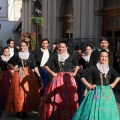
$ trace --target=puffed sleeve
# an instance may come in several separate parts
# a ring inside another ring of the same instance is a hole
[[[75,66],[79,66],[78,60],[76,59],[77,58],[73,56],[72,61],[73,65]]]
[[[2,58],[0,56],[0,69],[2,69]]]
[[[93,74],[94,68],[93,66],[84,70],[80,77],[80,79],[84,78],[89,82]]]
[[[34,54],[30,54],[31,64],[30,66],[33,70],[36,66],[37,67],[34,56],[32,55]]]
[[[37,49],[36,49],[30,53],[34,54],[33,55],[36,61],[36,59]]]
[[[2,58],[0,56],[0,62],[2,62]]]
[[[11,64],[15,66],[16,65],[18,65],[17,61],[18,55],[19,54],[14,54],[13,58],[12,56],[11,58],[8,62],[8,64]]]
[[[109,68],[111,69],[111,75],[115,78],[120,77],[120,76],[113,67]]]

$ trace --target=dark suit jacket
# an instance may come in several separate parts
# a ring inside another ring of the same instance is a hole
[[[14,53],[17,53],[21,51],[15,47],[14,48]]]
[[[18,49],[14,47],[14,53],[17,53],[21,50],[18,50]],[[0,51],[0,55],[4,54],[3,53],[3,49],[1,50]]]
[[[1,94],[0,96],[0,118],[2,114],[2,103]]]
[[[40,48],[36,49],[31,53],[33,54],[35,58],[36,64],[40,70],[40,64],[42,59],[43,53]],[[49,49],[49,56],[50,58],[53,54]]]

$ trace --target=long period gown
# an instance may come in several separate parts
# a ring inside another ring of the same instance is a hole
[[[49,64],[54,64],[54,72],[56,72],[59,74],[51,80],[47,87],[44,95],[40,104],[39,113],[40,118],[43,120],[70,120],[74,114],[78,107],[78,101],[77,88],[76,83],[74,77],[71,77],[71,72],[72,72],[71,68],[74,64],[74,66],[78,66],[78,64],[74,58],[72,57],[74,56],[69,56],[69,58],[64,61],[66,62],[62,62],[58,61],[58,55],[54,55],[48,62],[46,65],[47,66],[51,65]]]
[[[36,66],[35,60],[33,55],[31,54],[30,54],[28,59],[20,59],[19,55],[17,54],[13,56],[9,62],[10,64],[15,65],[19,65],[17,66],[21,69],[17,72],[14,72],[13,75],[11,82],[11,85],[8,100],[6,110],[8,112],[29,112],[38,108],[40,101],[40,91],[37,78],[36,77],[34,73],[31,68],[35,68]]]
[[[91,82],[92,80],[92,84],[96,84],[96,89],[93,90],[89,90],[89,91],[84,99],[82,103],[76,112],[72,119],[73,120],[120,120],[119,115],[119,113],[115,98],[115,97],[111,88],[109,85],[111,77],[112,76],[116,77],[115,78],[119,77],[119,76],[116,72],[111,66],[107,75],[106,75],[102,73],[98,70],[97,66],[93,66],[86,70],[81,77],[86,78],[91,75],[92,77]]]
[[[8,66],[7,61],[3,60],[1,56],[0,59],[0,70],[1,68],[0,75],[0,90],[1,98],[2,106],[6,106],[8,98],[9,90],[10,90],[10,86],[11,82],[12,74],[9,69]]]
[[[82,74],[85,69],[89,68],[89,60],[87,60],[83,57],[87,57],[86,56],[78,58],[78,62],[80,66],[81,64],[83,67],[82,71],[80,68],[79,72],[78,83],[78,94],[79,100],[79,104],[81,104],[85,97],[86,90],[87,90],[85,85],[84,85],[82,81],[80,81],[81,74]],[[90,79],[89,75],[88,78],[89,79]]]

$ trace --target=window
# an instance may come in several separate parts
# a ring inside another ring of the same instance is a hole
[[[73,14],[73,0],[66,0],[65,9],[64,13],[65,15],[69,15]]]
[[[0,25],[0,30],[1,28],[1,23]]]
[[[120,16],[110,16],[112,17],[108,17],[107,22],[107,26],[108,28],[113,27],[119,27],[120,25]]]
[[[74,21],[70,20],[66,22],[66,30],[72,30],[73,28],[73,22]]]
[[[105,8],[113,7],[120,6],[120,0],[106,0],[105,6],[107,7]]]

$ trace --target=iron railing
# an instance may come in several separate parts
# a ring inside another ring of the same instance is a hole
[[[61,39],[51,40],[51,43],[55,43],[54,42],[58,43],[63,40],[66,40],[68,43],[68,49],[69,53],[72,53],[76,45],[80,45],[78,46],[84,51],[86,46],[91,42],[94,42],[95,46],[98,47],[99,47],[99,38],[74,38],[70,39],[62,38]],[[116,37],[115,38],[109,37],[108,36],[109,44],[109,49],[115,52],[116,52],[119,47],[120,49],[120,38]]]

